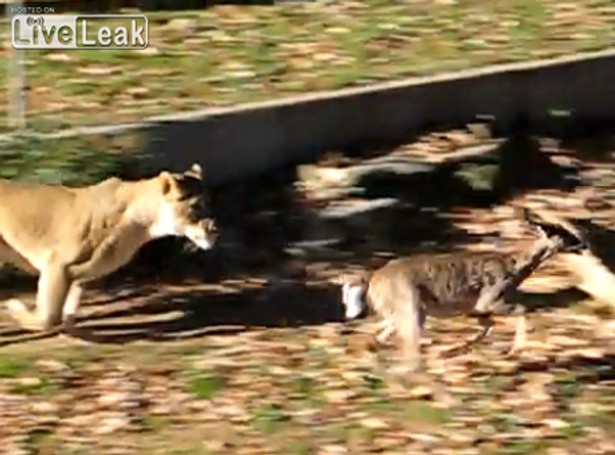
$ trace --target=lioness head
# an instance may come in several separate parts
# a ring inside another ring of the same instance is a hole
[[[173,173],[162,171],[156,179],[160,185],[162,200],[158,206],[158,214],[151,231],[153,236],[157,237],[169,235],[176,236],[185,236],[201,249],[209,249],[216,243],[218,232],[213,220],[209,217],[207,199],[203,186],[202,169],[198,164],[194,164],[189,170],[183,173]]]

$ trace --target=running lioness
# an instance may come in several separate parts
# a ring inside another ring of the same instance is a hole
[[[80,301],[84,283],[109,274],[129,262],[141,246],[153,239],[165,236],[185,236],[202,249],[209,249],[215,244],[218,234],[214,222],[208,217],[200,165],[194,164],[187,172],[175,174],[164,171],[154,178],[126,182],[114,177],[94,185],[79,188],[4,180],[0,178],[0,261],[11,263],[29,273],[39,275],[35,309],[30,309],[21,301],[12,298],[7,303],[10,314],[26,330],[50,330],[73,324]]]

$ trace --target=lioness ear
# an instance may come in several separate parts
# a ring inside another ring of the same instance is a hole
[[[199,164],[195,162],[187,172],[184,174],[189,175],[199,179],[200,181],[203,177],[203,173],[202,168]]]
[[[173,190],[175,189],[177,184],[174,178],[170,173],[166,171],[162,171],[158,177],[162,187],[162,194],[165,195],[169,194]]]

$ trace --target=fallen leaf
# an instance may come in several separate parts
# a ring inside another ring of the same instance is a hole
[[[363,427],[371,429],[383,429],[388,427],[388,425],[384,420],[377,418],[373,417],[369,417],[361,420],[360,419],[360,423]]]
[[[85,67],[81,67],[77,69],[78,73],[90,76],[107,76],[120,73],[122,71],[120,67],[87,66]]]
[[[546,419],[542,420],[542,423],[550,428],[555,430],[559,430],[564,429],[570,427],[570,424],[560,419],[550,418],[552,419]]]

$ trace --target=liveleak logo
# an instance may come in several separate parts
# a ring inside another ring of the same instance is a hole
[[[17,49],[143,49],[147,47],[149,38],[147,17],[143,15],[130,15],[126,14],[110,15],[36,15],[12,15],[11,26],[11,34],[12,46]]]

